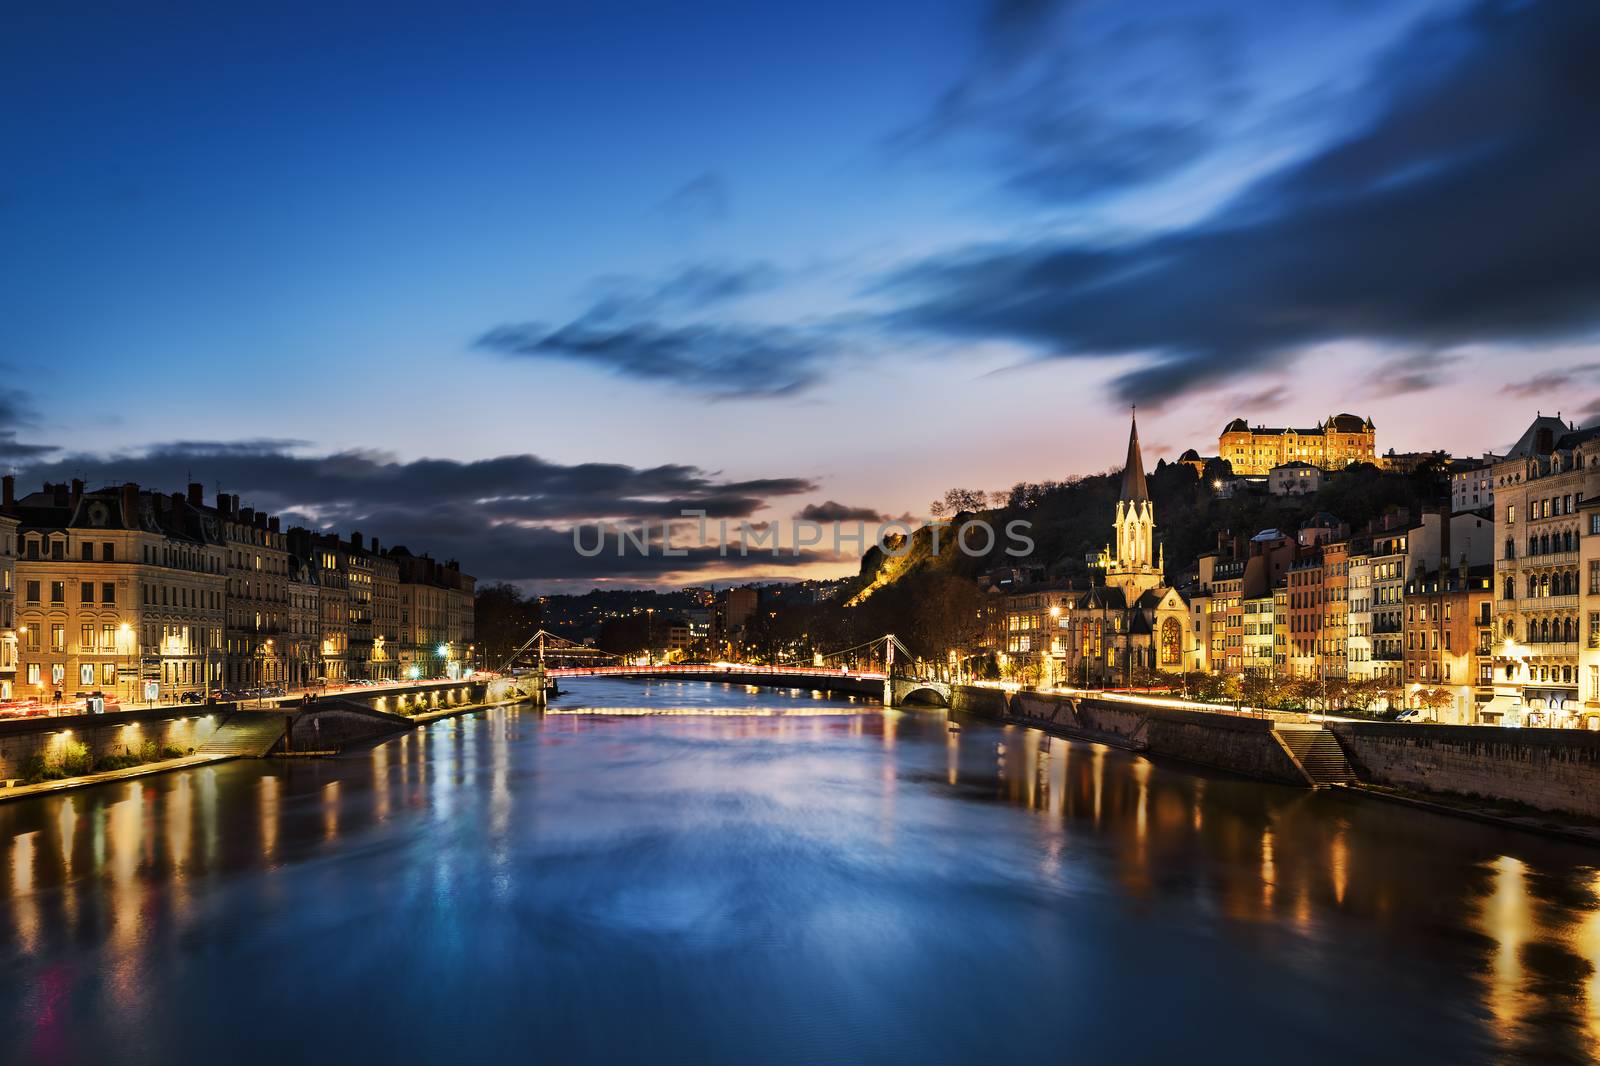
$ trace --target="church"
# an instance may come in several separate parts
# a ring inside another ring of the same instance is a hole
[[[1128,684],[1142,670],[1181,673],[1195,638],[1189,630],[1189,607],[1179,592],[1166,584],[1164,554],[1155,544],[1155,512],[1146,481],[1135,418],[1131,426],[1127,454],[1113,526],[1115,538],[1094,561],[1094,569],[1103,573],[1103,582],[1091,584],[1071,608],[1071,637],[1065,681]]]

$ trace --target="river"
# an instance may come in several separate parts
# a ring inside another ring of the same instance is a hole
[[[970,719],[952,733],[940,711],[885,712],[873,704],[716,684],[580,680],[544,714],[529,706],[473,713],[328,760],[237,762],[0,805],[0,1063],[355,1062],[945,1063],[1008,1062],[1452,1063],[1590,1061],[1600,1046],[1600,852],[1370,800],[1266,785]]]

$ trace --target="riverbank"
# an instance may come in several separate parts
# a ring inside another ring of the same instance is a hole
[[[102,714],[0,720],[0,785],[0,803],[185,769],[240,758],[332,756],[350,745],[375,741],[444,718],[519,701],[512,681],[489,679],[474,682],[426,682],[411,686],[344,690],[337,695],[309,701],[283,700],[247,710],[233,704],[160,706]],[[42,763],[55,768],[121,759],[143,750],[185,753],[105,770],[22,783]]]
[[[0,804],[76,789],[194,768],[230,760],[239,756],[224,754],[201,754],[197,753],[118,769],[27,784],[17,784],[0,790]]]
[[[950,704],[955,711],[1039,729],[1065,738],[1105,744],[1260,780],[1303,787],[1339,787],[1351,794],[1408,805],[1414,808],[1600,847],[1600,735],[1572,730],[1513,731],[1501,728],[1342,722],[1312,723],[1303,714],[1246,714],[1174,708],[1129,697],[1110,699],[1080,694],[1016,691],[980,686],[952,686]]]

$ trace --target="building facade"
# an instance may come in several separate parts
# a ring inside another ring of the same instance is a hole
[[[1481,668],[1487,664],[1493,629],[1493,566],[1423,571],[1410,578],[1406,586],[1404,668],[1407,704],[1421,711],[1426,719],[1448,724],[1468,725],[1480,723],[1479,707],[1492,697],[1492,682]]]
[[[291,682],[289,658],[292,649],[288,629],[290,555],[278,519],[250,508],[242,508],[236,495],[219,494],[210,514],[220,530],[224,544],[227,605],[224,642],[223,687],[235,691],[287,686]],[[200,484],[189,485],[189,501],[198,508],[202,508]]]
[[[1494,663],[1495,697],[1490,712],[1494,717],[1559,714],[1579,702],[1580,561],[1584,502],[1595,497],[1600,477],[1600,430],[1574,430],[1558,419],[1540,417],[1492,470],[1495,506],[1496,554],[1494,564],[1497,628]]]
[[[1377,463],[1375,427],[1369,418],[1339,413],[1308,429],[1253,427],[1243,418],[1234,419],[1224,427],[1219,437],[1218,456],[1229,462],[1236,476],[1266,476],[1276,467],[1300,461],[1325,470],[1338,470],[1355,463]]]
[[[53,704],[98,693],[125,703],[171,701],[188,692],[203,693],[221,680],[226,594],[225,545],[216,523],[181,494],[167,496],[146,491],[133,484],[86,493],[81,480],[66,484],[47,484],[41,491],[8,501],[7,512],[17,521],[18,555],[16,560],[18,667],[14,696]]]

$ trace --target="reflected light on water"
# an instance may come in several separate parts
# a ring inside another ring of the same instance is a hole
[[[13,837],[11,851],[11,866],[12,906],[18,942],[22,951],[31,954],[37,949],[39,916],[37,903],[33,896],[34,870],[34,844],[37,834],[30,831]]]
[[[1534,927],[1527,885],[1525,863],[1508,855],[1501,855],[1492,863],[1493,877],[1492,892],[1485,898],[1482,917],[1483,929],[1496,943],[1488,979],[1488,1007],[1504,1032],[1514,1031],[1519,1020],[1527,991],[1523,986],[1524,976],[1520,951],[1533,935]]]
[[[554,1061],[616,1061],[646,1032],[661,1062],[974,1061],[985,1056],[1059,1059],[1062,1032],[1139,1033],[1134,1058],[1174,1062],[1205,1038],[1250,1033],[1218,1053],[1251,1062],[1251,1049],[1292,1047],[1295,1062],[1575,1061],[1599,1047],[1600,875],[1551,843],[1336,794],[1298,792],[957,716],[868,710],[811,695],[608,682],[588,707],[504,708],[435,723],[391,741],[326,760],[245,761],[0,806],[0,841],[10,852],[0,968],[24,990],[0,1028],[0,1061],[47,1061],[38,1042],[16,1050],[49,1009],[62,1060],[115,1059],[125,1040],[155,1061],[188,1061],[236,1031],[240,1003],[295,1024],[264,1026],[229,1051],[240,1064],[280,1063],[308,1044],[400,1061],[445,1047],[469,1061],[530,1038]],[[927,990],[953,977],[962,982],[962,1010],[938,1007]],[[1259,987],[1296,1009],[1261,1010]],[[1166,1025],[1148,1027],[1149,1003],[1161,1002]]]

